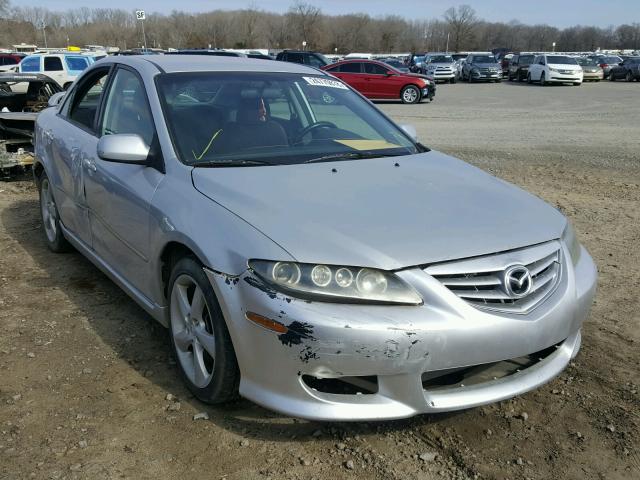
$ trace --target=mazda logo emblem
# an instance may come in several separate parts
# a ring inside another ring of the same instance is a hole
[[[519,265],[515,265],[506,270],[504,276],[504,289],[509,296],[514,299],[521,298],[529,294],[532,288],[532,284],[533,284],[530,271],[525,266]]]

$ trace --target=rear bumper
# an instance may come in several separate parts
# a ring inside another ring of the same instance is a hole
[[[319,420],[363,420],[405,418],[422,413],[458,410],[494,402],[521,394],[548,382],[562,371],[580,348],[580,328],[588,314],[595,291],[597,273],[590,257],[584,249],[578,266],[565,268],[566,273],[552,296],[529,314],[515,316],[480,310],[469,305],[420,269],[405,270],[399,274],[417,289],[426,301],[421,307],[334,304],[299,300],[269,290],[248,272],[232,279],[208,270],[206,272],[218,296],[233,342],[241,372],[240,394],[270,409],[298,417]],[[431,380],[452,371],[500,363],[505,360],[520,358],[545,350],[543,358],[503,377],[486,379],[474,374],[457,383],[434,385]],[[375,385],[358,393],[336,393],[308,380],[322,381],[347,377]],[[289,333],[279,335],[245,319],[246,312],[253,312],[281,323],[289,328]]]

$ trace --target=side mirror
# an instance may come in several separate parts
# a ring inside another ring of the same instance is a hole
[[[150,148],[139,135],[133,134],[113,134],[111,135],[105,135],[100,138],[97,148],[97,154],[101,159],[120,163],[141,164],[146,164],[149,156]]]
[[[410,124],[401,124],[400,127],[407,135],[415,141],[417,142],[418,140],[417,132],[415,126],[414,126]]]
[[[387,70],[385,75],[388,77],[396,75],[395,74],[395,72],[389,70],[388,72]]]
[[[48,106],[51,107],[55,107],[59,105],[64,97],[66,93],[67,92],[58,92],[54,94],[48,99]]]

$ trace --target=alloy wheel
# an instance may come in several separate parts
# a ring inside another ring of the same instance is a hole
[[[55,242],[57,235],[58,226],[57,225],[58,216],[55,201],[51,189],[52,188],[47,178],[42,180],[41,189],[41,209],[44,228],[48,239],[51,242]]]
[[[212,326],[212,318],[203,292],[191,275],[183,274],[177,278],[173,284],[171,295],[171,329],[176,349],[177,356],[185,375],[197,388],[204,388],[210,383],[213,376],[216,354],[215,339]]]

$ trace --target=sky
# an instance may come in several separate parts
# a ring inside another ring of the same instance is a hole
[[[341,14],[359,12],[365,12],[373,16],[395,14],[410,19],[435,18],[441,16],[445,10],[452,6],[463,4],[472,5],[480,18],[490,21],[505,21],[517,20],[526,24],[544,23],[562,28],[577,25],[593,25],[603,27],[625,23],[640,22],[640,0],[525,0],[365,0],[304,0],[318,7],[326,14]],[[168,13],[173,9],[195,12],[222,9],[230,10],[251,7],[274,12],[285,12],[294,0],[270,0],[266,1],[246,0],[119,0],[84,0],[80,3],[76,0],[11,0],[13,6],[34,6],[45,7],[51,10],[63,10],[75,8],[79,5],[90,7],[104,7],[128,9],[144,9],[148,14],[153,11]]]

